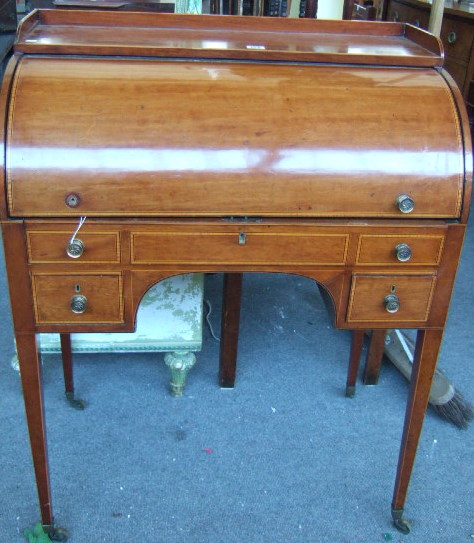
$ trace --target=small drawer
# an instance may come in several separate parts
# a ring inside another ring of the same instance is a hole
[[[418,9],[393,1],[391,1],[389,7],[387,18],[388,21],[401,22],[405,22],[411,24],[420,28],[427,29],[429,24],[429,14],[428,10]]]
[[[412,25],[422,29],[428,29],[429,23],[429,14],[426,12],[413,9],[409,9],[407,20],[405,21]]]
[[[377,322],[386,321],[388,326],[393,322],[420,323],[427,320],[429,313],[436,277],[432,275],[353,275],[347,318],[347,322]],[[400,308],[392,312],[387,309],[393,310],[394,306],[387,308],[388,301],[386,296],[395,296]]]
[[[456,19],[445,17],[443,21],[441,32],[441,39],[443,43],[446,57],[451,57],[463,61],[468,62],[470,58],[472,43],[473,42],[474,30],[472,25]]]
[[[428,236],[406,235],[402,233],[401,235],[360,235],[357,257],[357,264],[384,265],[389,264],[412,265],[435,265],[439,264],[442,252],[444,241],[444,236]]]
[[[79,257],[75,258],[68,256],[66,250],[73,233],[73,228],[72,231],[29,231],[27,235],[29,263],[55,263],[76,262],[99,263],[118,263],[120,260],[120,253],[119,234],[116,232],[107,232],[87,233],[80,231],[76,237],[83,243],[83,252]]]
[[[345,263],[349,236],[344,234],[304,234],[272,233],[245,231],[244,225],[241,232],[192,233],[188,232],[136,233],[132,234],[132,262],[141,264],[164,263],[189,263],[198,262],[202,264],[208,263],[245,264],[284,264],[303,265],[318,264],[337,265]]]
[[[71,275],[49,274],[34,274],[32,278],[35,312],[37,323],[112,323],[123,322],[122,279],[120,274],[77,274]]]

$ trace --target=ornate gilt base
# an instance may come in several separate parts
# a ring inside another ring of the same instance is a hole
[[[170,369],[171,374],[170,385],[170,389],[173,396],[182,396],[183,394],[186,381],[189,370],[195,365],[196,359],[194,353],[186,351],[178,351],[174,352],[166,353],[164,360],[166,364]]]

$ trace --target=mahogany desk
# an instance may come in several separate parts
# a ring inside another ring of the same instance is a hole
[[[172,275],[191,272],[226,272],[231,284],[244,272],[278,272],[298,274],[314,279],[326,295],[337,329],[417,328],[419,332],[392,504],[393,523],[405,534],[410,530],[403,509],[443,332],[468,215],[472,170],[470,132],[462,97],[442,65],[442,44],[424,31],[404,24],[128,13],[53,11],[34,12],[23,21],[1,92],[5,150],[4,181],[0,209],[11,303],[42,521],[55,540],[66,537],[53,523],[41,381],[35,335],[41,332],[133,332],[139,300],[153,284]],[[233,376],[223,372],[221,383],[232,383]],[[231,311],[223,323],[236,324]],[[79,217],[88,216],[78,232]]]

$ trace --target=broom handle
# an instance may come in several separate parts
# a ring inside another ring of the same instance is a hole
[[[392,337],[400,346],[406,356],[390,356],[390,359],[392,362],[407,380],[410,380],[412,371],[413,355],[412,351],[408,346],[404,338],[399,330],[393,330],[388,332]]]
[[[391,338],[391,342],[385,345],[385,353],[392,362],[407,380],[410,380],[412,371],[413,353],[412,348],[406,338],[400,330],[390,330],[386,332]],[[430,393],[429,401],[434,405],[441,405],[446,403],[451,400],[455,393],[455,389],[447,378],[436,369],[434,376]]]

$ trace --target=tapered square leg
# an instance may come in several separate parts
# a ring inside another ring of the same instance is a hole
[[[410,529],[409,522],[403,518],[404,505],[417,448],[428,403],[432,383],[442,339],[443,330],[420,330],[418,333],[406,412],[395,485],[392,504],[392,515],[395,527],[404,533],[408,533]]]
[[[36,338],[34,333],[16,334],[16,342],[27,421],[40,506],[42,525],[53,525],[53,519],[48,462],[41,376],[41,365],[39,361],[36,344]]]
[[[352,333],[352,338],[350,356],[347,379],[346,386],[346,397],[353,397],[355,394],[355,388],[363,345],[365,332],[364,330],[354,330]]]
[[[384,351],[385,344],[386,330],[373,330],[370,337],[370,340],[365,367],[363,379],[363,383],[366,385],[375,385],[378,383]]]
[[[238,346],[242,285],[243,273],[224,273],[223,299],[221,329],[220,358],[219,383],[221,387],[228,388],[234,387],[236,374],[236,365]]]
[[[81,410],[85,408],[85,402],[82,400],[75,397],[74,388],[73,366],[72,353],[71,335],[67,333],[61,333],[60,338],[62,362],[64,378],[66,398],[71,406],[77,409]]]

